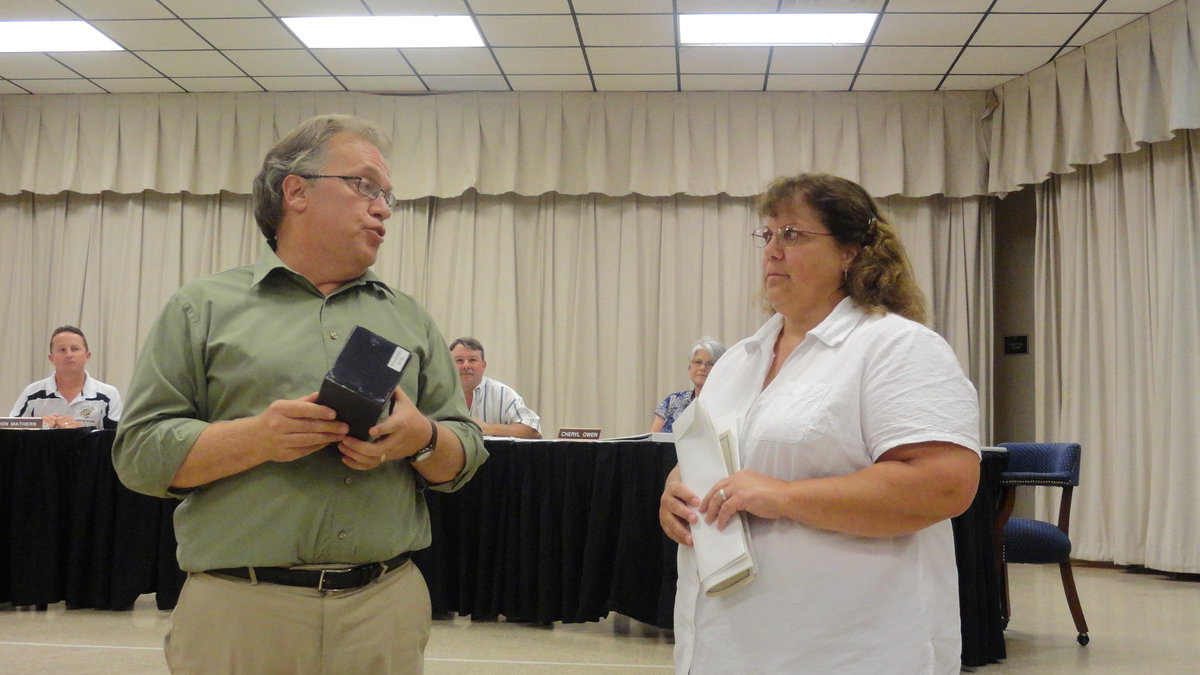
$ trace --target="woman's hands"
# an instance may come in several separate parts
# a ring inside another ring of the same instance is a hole
[[[666,481],[660,501],[659,517],[661,526],[667,536],[681,545],[690,546],[693,544],[690,527],[700,519],[695,510],[700,504],[700,500],[681,480],[678,464],[670,473]]]

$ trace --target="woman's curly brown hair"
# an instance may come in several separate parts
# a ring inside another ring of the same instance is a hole
[[[845,245],[857,245],[861,250],[848,267],[844,286],[846,293],[864,310],[874,312],[889,311],[924,324],[928,315],[926,301],[916,282],[905,250],[894,230],[871,196],[858,183],[836,176],[815,173],[776,179],[758,199],[758,212],[761,217],[775,217],[799,201],[806,203],[816,211],[822,222],[838,242]]]

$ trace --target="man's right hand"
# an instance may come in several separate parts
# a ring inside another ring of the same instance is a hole
[[[255,416],[213,423],[200,434],[180,465],[171,483],[173,488],[191,488],[242,472],[269,461],[288,462],[307,456],[333,443],[340,443],[348,435],[348,424],[337,421],[334,409],[316,403],[317,392],[300,398],[274,401],[261,413]]]
[[[261,413],[253,418],[256,423],[260,446],[267,451],[269,461],[286,462],[301,458],[333,443],[340,443],[348,434],[348,424],[336,420],[336,412],[331,408],[315,403],[319,394],[315,393],[296,399],[274,401]]]

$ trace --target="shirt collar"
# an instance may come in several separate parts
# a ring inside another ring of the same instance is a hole
[[[279,259],[275,251],[268,245],[264,243],[260,256],[254,264],[251,287],[257,286],[274,273],[287,275],[302,282],[315,290],[315,286],[307,278],[291,269]],[[344,283],[335,293],[354,286],[370,284],[379,288],[390,295],[394,295],[394,291],[369,267],[364,274],[357,278]]]
[[[851,298],[846,297],[836,305],[832,311],[814,328],[808,334],[831,347],[836,346],[845,340],[862,321],[868,315],[855,304]],[[753,352],[773,349],[775,341],[783,324],[783,316],[776,312],[747,342],[747,348]]]

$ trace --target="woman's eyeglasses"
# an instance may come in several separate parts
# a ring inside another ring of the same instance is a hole
[[[813,236],[835,236],[830,233],[801,230],[790,227],[785,227],[775,232],[764,226],[758,228],[751,232],[755,247],[765,248],[773,239],[777,239],[780,246],[787,247],[806,241]]]

